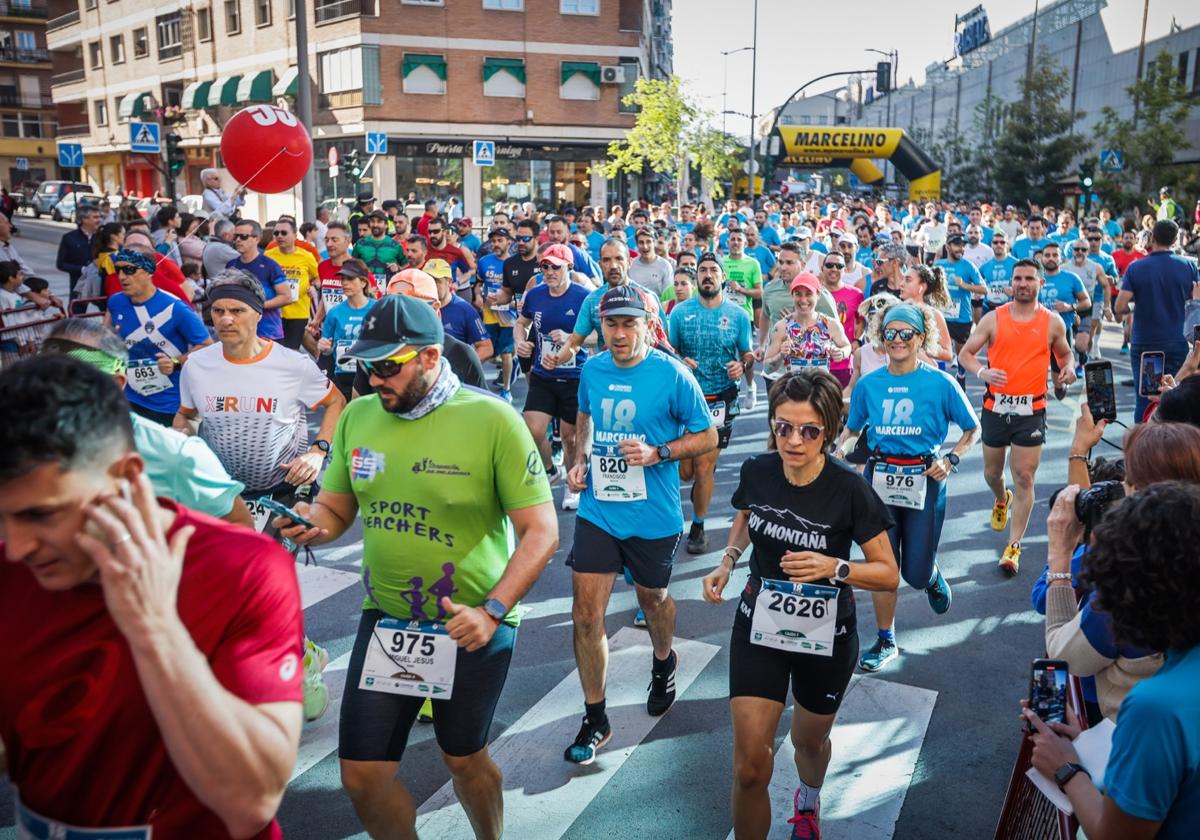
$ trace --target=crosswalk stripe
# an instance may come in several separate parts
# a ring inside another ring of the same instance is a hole
[[[316,604],[359,582],[360,578],[359,574],[330,568],[314,564],[306,565],[297,561],[295,568],[300,583],[303,609],[307,609]]]
[[[566,763],[561,755],[577,734],[582,714],[583,700],[577,671],[572,672],[493,742],[489,752],[504,775],[506,837],[558,840],[624,764],[661,718],[650,717],[644,709],[652,651],[646,632],[626,627],[611,636],[608,676],[608,713],[613,729],[613,740],[600,751],[594,764],[585,768]],[[417,829],[422,840],[458,840],[473,836],[464,811],[459,804],[449,781],[418,808]],[[682,696],[720,648],[703,642],[676,639],[674,644],[680,660],[677,674],[678,698]]]
[[[822,790],[820,827],[822,840],[847,840],[869,836],[875,840],[890,840],[912,778],[938,692],[875,678],[854,676],[848,688],[831,735],[833,755]],[[790,815],[797,783],[793,746],[789,735],[785,735],[776,753],[774,771],[769,789],[774,820],[767,840],[785,840],[791,836],[786,820]],[[731,830],[727,840],[735,840]]]
[[[340,702],[343,695],[350,653],[346,653],[328,663],[323,675],[329,696],[329,705],[324,715],[315,722],[306,723],[303,728],[296,764],[289,781],[295,780],[336,750],[338,742],[338,734],[340,714]]]

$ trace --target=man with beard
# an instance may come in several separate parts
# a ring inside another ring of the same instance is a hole
[[[366,831],[372,836],[415,837],[415,804],[397,776],[410,733],[430,686],[390,679],[401,663],[419,667],[441,690],[432,699],[435,737],[462,804],[479,837],[496,838],[503,834],[503,780],[487,749],[492,718],[509,669],[519,621],[518,601],[528,592],[558,546],[558,531],[550,489],[534,442],[520,417],[506,403],[462,385],[442,356],[443,328],[434,310],[410,296],[389,294],[371,306],[357,342],[348,351],[368,373],[376,395],[355,400],[338,425],[322,489],[314,504],[297,508],[316,528],[277,519],[285,535],[302,545],[337,541],[362,513],[364,602],[347,672],[338,749],[342,782]],[[420,664],[397,648],[385,652],[377,640],[410,638]]]
[[[734,417],[738,414],[738,383],[744,372],[752,371],[755,359],[752,342],[752,325],[744,309],[726,300],[723,294],[724,275],[722,265],[715,253],[706,253],[697,266],[698,294],[678,305],[671,314],[669,325],[669,339],[699,384],[710,414],[718,431],[718,448],[680,462],[680,481],[694,480],[691,495],[693,518],[687,538],[686,549],[689,554],[703,554],[708,550],[704,521],[713,494],[716,467],[720,451],[728,446],[732,433]]]
[[[438,216],[431,219],[427,226],[429,246],[427,250],[426,260],[441,259],[451,266],[454,273],[454,285],[456,291],[469,287],[476,263],[474,255],[469,249],[453,243],[449,239],[445,220]]]
[[[1039,258],[1043,269],[1043,283],[1039,298],[1040,302],[1049,309],[1058,313],[1066,326],[1068,343],[1073,342],[1077,315],[1077,310],[1090,312],[1091,302],[1082,280],[1076,273],[1061,270],[1061,259],[1060,248],[1057,242],[1047,242],[1039,254]],[[1060,400],[1066,395],[1065,387],[1055,384],[1055,397]],[[1052,369],[1057,373],[1056,360],[1052,360]],[[1076,376],[1081,375],[1081,371],[1076,370]]]
[[[955,353],[959,350],[970,336],[973,323],[973,294],[985,295],[988,291],[977,268],[963,257],[967,240],[959,234],[948,237],[945,245],[947,257],[934,263],[945,271],[947,288],[953,303],[951,309],[943,312]],[[965,374],[960,366],[955,377],[965,390]]]
[[[557,215],[550,215],[545,221],[547,242],[563,245],[571,252],[573,263],[572,270],[599,281],[601,275],[599,267],[586,250],[571,244],[569,240],[571,230],[567,220]],[[668,277],[668,286],[670,281]]]
[[[370,226],[370,235],[358,239],[353,246],[352,256],[366,263],[377,285],[382,288],[386,286],[389,277],[396,272],[407,262],[399,244],[387,234],[388,217],[384,210],[371,211],[367,219]]]

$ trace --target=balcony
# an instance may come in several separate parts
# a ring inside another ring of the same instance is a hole
[[[89,124],[82,124],[80,125],[59,125],[56,130],[56,137],[64,137],[85,136],[90,134],[91,130]]]
[[[12,2],[12,0],[0,0],[0,17],[32,18],[45,20],[48,16],[48,8],[44,5],[37,5],[32,3]]]
[[[0,62],[9,62],[26,64],[50,62],[50,55],[48,50],[39,48],[25,49],[13,47],[0,47]]]
[[[345,18],[363,15],[373,15],[375,11],[375,0],[316,0],[315,9],[315,21],[317,25]]]
[[[18,92],[6,91],[0,91],[0,107],[11,108],[36,109],[48,109],[53,108],[54,104],[50,97],[38,96],[26,96]]]
[[[76,24],[80,22],[80,11],[76,9],[62,15],[54,18],[48,21],[46,26],[47,32],[52,32]]]
[[[84,81],[86,77],[86,72],[84,68],[81,68],[56,74],[51,77],[51,85],[56,86],[65,85]]]

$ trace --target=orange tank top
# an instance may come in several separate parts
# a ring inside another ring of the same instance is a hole
[[[1050,366],[1049,330],[1052,314],[1046,307],[1039,307],[1035,316],[1029,321],[1016,321],[1011,314],[1011,302],[996,308],[996,330],[987,353],[989,367],[1003,371],[1008,375],[1005,386],[988,385],[984,397],[984,409],[1012,414],[1013,398],[1030,397],[1033,411],[1044,411],[1046,404],[1046,381]]]

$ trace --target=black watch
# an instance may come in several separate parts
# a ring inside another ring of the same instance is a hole
[[[1077,763],[1069,762],[1056,770],[1054,776],[1057,785],[1065,794],[1065,787],[1074,777],[1077,773],[1082,773],[1091,779],[1090,773],[1084,767]]]
[[[671,460],[672,452],[668,444],[663,444],[658,446],[656,451],[661,462],[667,462]]]
[[[959,465],[960,461],[960,457],[952,451],[945,454],[944,458],[951,464],[951,468],[955,468]]]
[[[321,439],[317,439],[310,445],[310,449],[313,446],[317,447],[322,453],[328,455],[331,449],[330,443],[328,441]]]

